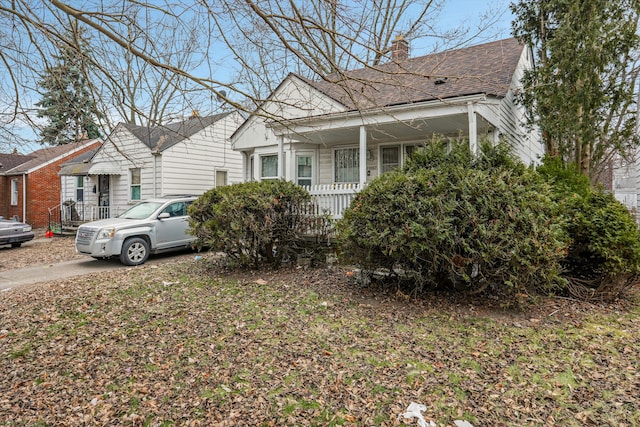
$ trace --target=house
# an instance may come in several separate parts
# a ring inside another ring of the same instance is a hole
[[[140,200],[178,194],[201,194],[212,188],[242,181],[242,165],[241,154],[231,150],[229,137],[244,120],[237,110],[204,117],[195,114],[186,120],[156,127],[139,126],[119,123],[102,146],[92,155],[65,164],[60,173],[62,184],[62,196],[61,223],[69,220],[86,221],[115,216]]]
[[[62,164],[76,157],[101,145],[102,141],[98,139],[93,139],[51,147],[43,148],[26,155],[22,155],[15,152],[11,154],[0,154],[0,216],[7,218],[16,218],[29,224],[35,228],[47,227],[49,220],[49,208],[60,203],[61,185],[58,175]]]
[[[638,203],[638,197],[640,193],[640,153],[636,152],[633,161],[628,161],[620,156],[614,156],[605,170],[600,176],[600,182],[605,190],[612,193],[616,199],[624,205],[630,212],[638,224],[640,224],[640,207]]]
[[[291,73],[272,93],[266,102],[240,126],[231,138],[233,148],[243,154],[244,180],[287,179],[307,187],[320,206],[339,217],[357,190],[382,173],[401,166],[415,148],[428,142],[435,135],[468,138],[472,150],[476,151],[480,140],[487,139],[495,143],[502,139],[512,146],[515,154],[528,164],[537,163],[545,152],[539,132],[530,132],[524,127],[525,111],[514,101],[523,72],[533,65],[531,51],[512,38],[410,59],[408,42],[399,36],[393,43],[391,60],[383,65],[333,74],[321,80],[313,81]]]

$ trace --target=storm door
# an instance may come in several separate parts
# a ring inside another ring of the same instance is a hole
[[[110,175],[99,175],[98,182],[98,200],[99,204],[98,211],[98,217],[101,219],[110,218]]]

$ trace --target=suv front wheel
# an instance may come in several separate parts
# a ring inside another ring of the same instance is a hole
[[[120,256],[120,261],[125,265],[134,266],[143,264],[149,257],[149,245],[145,239],[137,237],[129,238],[124,242]]]

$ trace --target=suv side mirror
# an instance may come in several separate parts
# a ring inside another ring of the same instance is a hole
[[[167,212],[161,212],[157,217],[157,219],[163,220],[162,219],[170,218],[170,214]]]

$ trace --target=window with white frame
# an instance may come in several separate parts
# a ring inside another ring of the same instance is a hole
[[[227,171],[220,170],[216,170],[215,181],[215,186],[218,187],[222,187],[227,185]]]
[[[11,205],[15,207],[18,203],[19,190],[18,187],[18,179],[12,179],[11,182]]]
[[[342,183],[359,182],[359,148],[339,148],[334,150],[334,181],[338,183]]]
[[[84,176],[78,176],[76,182],[76,201],[81,203],[84,199]]]
[[[261,179],[274,179],[278,178],[278,155],[266,155],[264,156],[260,156],[260,173]]]
[[[400,167],[400,146],[385,146],[381,148],[381,173],[389,172]]]
[[[130,169],[130,190],[131,200],[140,200],[141,196],[141,172],[140,168]]]
[[[297,172],[296,180],[297,184],[303,186],[311,186],[313,177],[313,157],[310,155],[298,155],[296,159],[297,167],[296,174]]]

